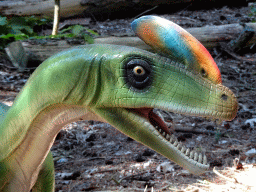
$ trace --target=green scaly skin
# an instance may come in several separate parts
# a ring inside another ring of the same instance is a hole
[[[101,120],[109,123],[130,137],[149,147],[195,174],[202,174],[209,166],[204,155],[190,152],[179,144],[173,136],[167,131],[163,131],[160,124],[157,128],[151,124],[152,120],[145,115],[140,115],[140,109],[146,109],[159,108],[163,110],[189,115],[199,116],[223,120],[230,120],[235,117],[237,109],[237,101],[233,93],[227,88],[220,84],[215,84],[193,71],[187,71],[183,65],[159,55],[130,47],[109,45],[92,45],[77,47],[60,53],[48,59],[37,68],[15,100],[9,111],[7,106],[0,105],[0,152],[0,191],[28,191],[32,189],[36,191],[54,191],[54,172],[51,154],[49,152],[57,134],[64,125],[71,122],[81,120]],[[150,83],[139,89],[135,88],[130,81],[130,77],[125,76],[127,70],[124,66],[130,61],[135,59],[145,61],[150,64]]]

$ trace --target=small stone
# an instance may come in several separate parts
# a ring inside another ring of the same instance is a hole
[[[221,144],[225,144],[229,142],[225,140],[224,140],[222,140],[217,143]]]
[[[256,149],[254,148],[252,149],[251,149],[244,154],[248,156],[251,157],[256,155]]]
[[[57,163],[63,163],[68,162],[68,159],[64,158],[62,158],[58,160]]]
[[[68,174],[63,176],[63,180],[77,180],[75,179],[81,175],[82,174],[78,171],[74,171],[76,172],[70,173]]]
[[[143,167],[144,169],[150,166],[152,162],[150,159],[148,162],[143,163]]]
[[[170,162],[165,162],[161,163],[161,164],[157,166],[156,170],[159,172],[168,173],[166,172],[171,172],[175,171],[173,164],[172,166]]]
[[[251,128],[256,128],[256,118],[252,118],[254,119],[249,119],[245,121],[245,125],[248,125],[249,124]]]
[[[72,173],[56,173],[56,176],[59,177],[60,177],[64,180],[74,180],[81,175],[79,171],[76,171]]]
[[[177,175],[186,176],[192,175],[192,173],[191,173],[187,170],[184,169],[180,171]]]

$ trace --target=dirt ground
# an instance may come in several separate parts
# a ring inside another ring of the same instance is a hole
[[[52,148],[55,163],[56,179],[56,192],[97,191],[170,191],[256,191],[255,177],[256,173],[256,69],[256,63],[250,63],[245,60],[255,58],[256,54],[252,52],[247,52],[240,55],[244,60],[232,57],[219,48],[215,48],[211,53],[221,71],[223,83],[233,91],[239,100],[239,110],[235,119],[230,122],[215,122],[201,118],[183,116],[178,114],[161,112],[166,120],[173,119],[173,126],[189,128],[193,131],[173,133],[183,142],[186,147],[204,152],[208,158],[210,165],[209,171],[199,176],[192,175],[182,168],[162,156],[124,135],[110,125],[100,122],[86,121],[76,122],[68,125],[60,132]],[[225,7],[217,9],[193,11],[183,10],[171,15],[159,15],[169,19],[174,19],[180,25],[184,27],[198,27],[208,25],[216,25],[249,22],[256,18],[247,16],[250,12],[248,7],[232,8]],[[15,97],[30,75],[30,71],[20,73],[6,65],[9,61],[2,56],[0,62],[0,101],[11,105]],[[111,36],[133,35],[130,26],[132,19],[108,20],[103,22],[91,21],[90,28],[96,30],[101,36]],[[194,130],[200,130],[196,134]]]

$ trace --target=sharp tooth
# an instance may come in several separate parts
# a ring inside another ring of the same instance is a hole
[[[168,133],[166,136],[167,141],[168,140],[170,139],[170,135]]]
[[[198,159],[198,153],[196,151],[194,154],[194,160],[197,161]]]
[[[179,141],[175,141],[173,145],[176,147],[179,143],[177,142]]]
[[[193,159],[194,155],[194,151],[191,151],[190,154],[190,159]]]
[[[174,142],[176,138],[172,135],[171,134],[170,142],[173,143]]]
[[[182,149],[182,144],[180,142],[177,147],[178,150]]]
[[[201,153],[200,153],[198,158],[198,162],[201,163],[202,163],[202,161],[203,157]]]
[[[184,155],[189,156],[190,154],[190,150],[189,147],[186,151],[186,154]]]
[[[183,146],[181,150],[182,154],[183,153],[186,151],[186,147]]]
[[[164,132],[161,134],[165,137],[166,136],[166,132]]]
[[[204,156],[203,160],[203,164],[205,164],[206,166],[207,162],[207,158],[205,154]]]

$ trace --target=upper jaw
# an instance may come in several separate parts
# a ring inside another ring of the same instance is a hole
[[[191,172],[198,175],[208,170],[209,166],[207,163],[207,159],[204,154],[193,151],[191,151],[181,144],[174,136],[171,131],[166,125],[164,121],[157,115],[153,112],[153,108],[126,108],[126,110],[139,118],[143,129],[150,132],[150,134],[158,139],[157,145],[153,145],[154,142],[145,142],[144,139],[140,138],[134,139],[139,141],[142,140],[144,141],[142,143],[148,146],[154,150],[160,153],[181,166],[187,169]],[[193,115],[215,119],[224,120],[232,120],[235,116],[237,111],[238,105],[235,95],[227,88],[220,84],[215,86],[217,86],[223,89],[224,93],[228,95],[228,107],[220,109],[218,108],[216,109],[214,108],[210,110],[210,106],[208,112],[204,109],[197,108],[190,110],[180,107],[175,108],[171,106],[166,107],[165,105],[160,109],[164,110],[183,114],[193,116]],[[144,126],[146,121],[148,126]],[[226,111],[222,110],[226,108]],[[149,137],[147,134],[145,137]],[[158,109],[160,105],[159,104]]]

